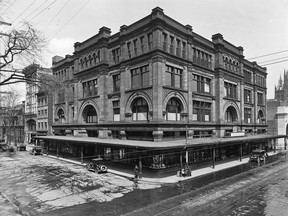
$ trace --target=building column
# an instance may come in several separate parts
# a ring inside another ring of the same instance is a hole
[[[273,150],[275,154],[276,152],[276,139],[273,139]]]
[[[242,152],[243,154],[242,150],[243,146],[242,148],[242,144],[241,143],[239,147],[240,155],[240,163],[242,160]]]
[[[81,145],[81,164],[83,164],[83,145]]]
[[[56,149],[57,151],[56,155],[58,159],[59,157],[59,144],[58,141],[56,145],[57,145]]]
[[[212,160],[212,166],[214,170],[215,168],[216,156],[215,151],[215,147],[213,147],[212,150],[212,158],[213,162]]]

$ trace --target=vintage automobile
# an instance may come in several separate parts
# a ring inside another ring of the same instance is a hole
[[[17,145],[17,149],[20,151],[26,151],[26,145],[22,143],[21,143]]]
[[[41,155],[42,153],[42,147],[40,146],[34,146],[30,149],[29,153],[30,151],[30,154],[35,155]]]
[[[260,164],[262,162],[264,162],[265,164],[266,158],[268,155],[266,151],[265,150],[257,149],[255,150],[253,150],[250,156],[249,161],[250,162],[256,162]]]
[[[103,158],[93,158],[90,163],[89,162],[86,166],[86,169],[89,171],[91,171],[99,173],[105,173],[109,170],[108,169],[106,165],[104,165]]]

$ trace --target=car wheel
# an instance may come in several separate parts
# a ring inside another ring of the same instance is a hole
[[[101,172],[107,172],[107,167],[105,165],[101,165],[100,168]]]

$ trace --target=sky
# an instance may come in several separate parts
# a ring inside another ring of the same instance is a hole
[[[246,59],[258,62],[259,65],[267,64],[267,99],[274,98],[274,88],[278,83],[281,74],[283,79],[284,68],[288,70],[288,0],[282,0],[200,0],[90,0],[12,0],[8,1],[4,0],[5,4],[0,6],[0,16],[7,22],[13,23],[11,27],[1,27],[0,31],[7,31],[11,28],[17,28],[23,20],[31,22],[35,28],[41,31],[47,41],[47,47],[44,56],[45,62],[40,64],[44,67],[51,67],[52,63],[52,57],[56,55],[64,56],[68,54],[73,54],[75,41],[81,42],[89,38],[98,33],[99,29],[104,26],[110,28],[113,34],[117,33],[122,25],[129,25],[150,14],[152,9],[158,6],[162,8],[165,14],[184,25],[188,24],[192,26],[194,32],[210,40],[213,34],[220,33],[223,35],[224,39],[237,46],[242,46],[244,49],[244,55]],[[266,57],[253,58],[264,55]]]

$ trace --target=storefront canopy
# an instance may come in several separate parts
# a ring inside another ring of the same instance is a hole
[[[141,149],[152,149],[156,150],[167,149],[173,149],[199,147],[212,147],[221,146],[229,144],[230,145],[234,145],[243,143],[258,142],[268,140],[283,138],[287,138],[287,135],[253,135],[249,136],[242,137],[224,138],[217,138],[213,137],[205,138],[199,138],[187,140],[168,141],[156,142],[136,140],[131,140],[109,139],[102,139],[94,137],[86,137],[64,136],[37,136],[33,138],[40,140],[54,141],[59,143],[64,142],[74,144],[72,143],[79,144],[87,144],[104,145],[112,147],[134,148]]]

